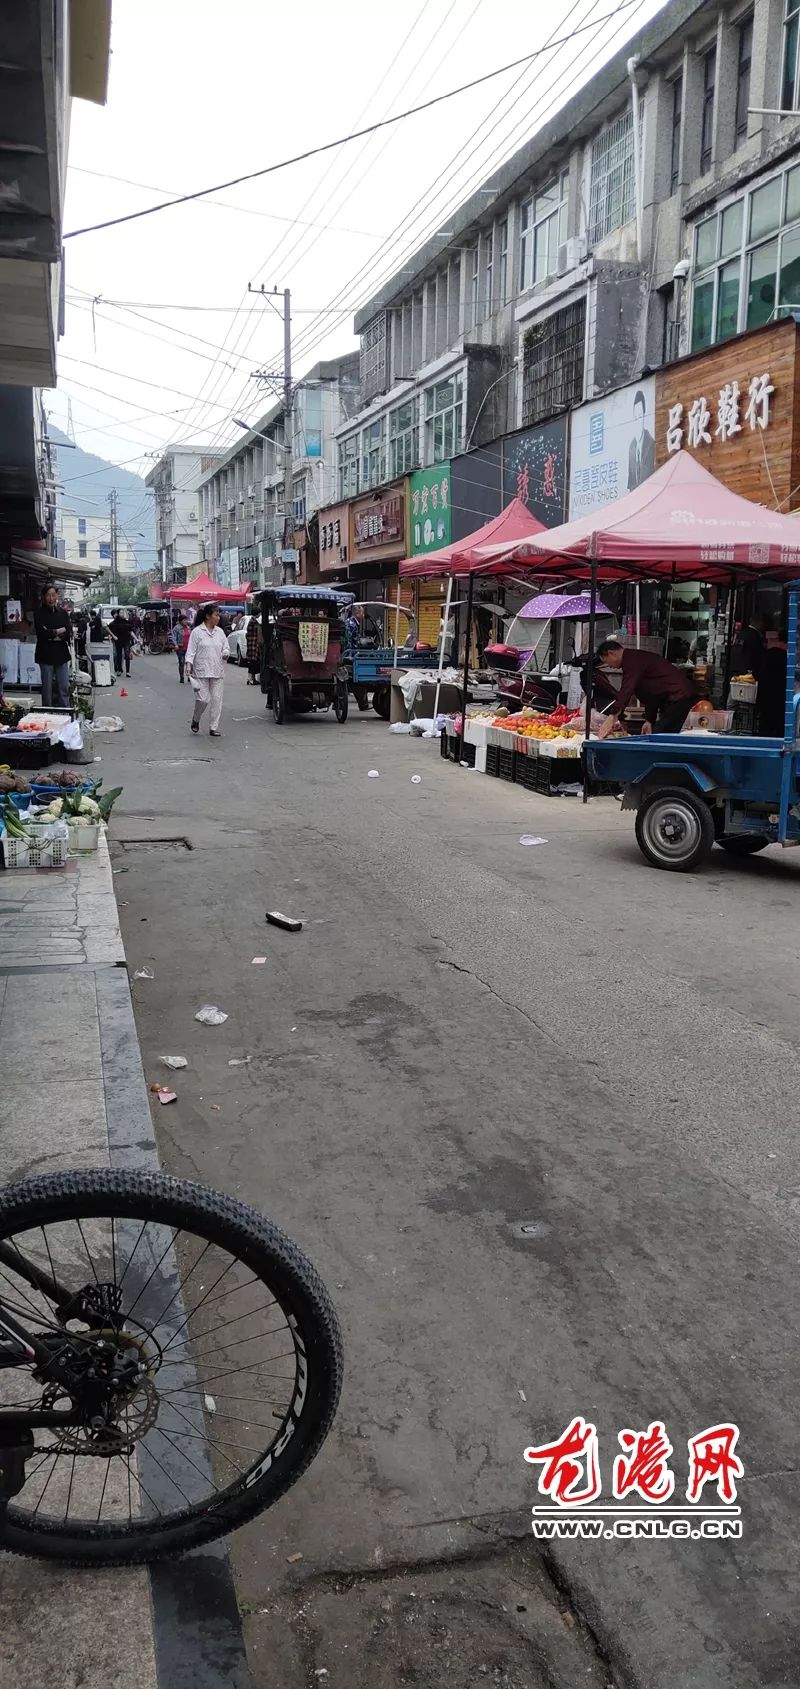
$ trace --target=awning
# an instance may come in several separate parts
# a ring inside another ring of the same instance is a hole
[[[82,562],[75,563],[54,557],[42,551],[19,548],[12,548],[10,555],[12,565],[40,579],[50,578],[63,582],[85,585],[100,577],[105,571],[106,565],[98,567]]]
[[[249,585],[244,585],[237,589],[226,588],[211,580],[207,573],[201,573],[192,580],[165,590],[164,597],[172,603],[242,603],[250,589]]]
[[[496,566],[482,560],[479,549],[490,545],[501,559],[510,548],[520,541],[548,532],[520,499],[515,498],[501,513],[467,536],[435,551],[413,557],[400,563],[399,574],[402,579],[423,579],[427,577],[453,574],[463,576],[476,572],[488,575],[502,575],[510,572],[501,560]]]
[[[686,451],[679,451],[634,490],[585,516],[507,548],[496,544],[479,549],[487,573],[501,562],[523,565],[537,574],[569,572],[572,578],[586,580],[594,569],[598,581],[655,577],[723,583],[735,578],[752,580],[794,578],[800,575],[800,522],[797,515],[786,514],[755,504],[728,488]]]

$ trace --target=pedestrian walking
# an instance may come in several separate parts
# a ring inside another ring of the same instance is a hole
[[[126,675],[130,677],[132,633],[132,627],[123,611],[118,609],[109,626],[113,642],[115,674],[121,675],[124,661]]]
[[[248,684],[257,685],[259,681],[262,654],[263,636],[260,618],[255,612],[251,616],[247,625],[245,651],[248,672]]]
[[[216,605],[208,603],[200,607],[186,650],[186,670],[195,695],[195,701],[191,729],[193,733],[199,732],[200,720],[208,706],[210,736],[218,738],[223,703],[224,665],[229,655],[226,637],[219,626],[220,613]]]
[[[65,709],[69,707],[69,649],[72,637],[72,629],[69,614],[59,602],[56,586],[51,582],[43,586],[40,605],[36,610],[34,619],[37,638],[34,658],[40,667],[43,707],[56,706]]]
[[[177,656],[179,673],[179,683],[184,685],[185,679],[186,654],[190,636],[188,625],[184,616],[179,615],[171,633],[170,638]]]

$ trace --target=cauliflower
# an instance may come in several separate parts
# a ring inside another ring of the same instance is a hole
[[[59,798],[53,800],[47,807],[45,812],[47,816],[53,819],[61,819],[63,811],[63,800]]]
[[[79,810],[79,814],[83,816],[87,816],[93,820],[100,819],[101,812],[96,801],[84,795],[80,801]]]

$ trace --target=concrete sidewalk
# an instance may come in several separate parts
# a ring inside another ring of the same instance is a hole
[[[150,1168],[159,1164],[142,1068],[107,848],[103,838],[97,856],[71,861],[65,872],[6,872],[0,878],[0,1073],[2,1077],[2,1118],[0,1122],[0,1177],[4,1182],[67,1168],[98,1166]],[[238,1614],[225,1549],[212,1548],[161,1568],[92,1572],[54,1568],[45,1563],[0,1555],[0,1689],[156,1689],[157,1685],[244,1689],[247,1676]]]

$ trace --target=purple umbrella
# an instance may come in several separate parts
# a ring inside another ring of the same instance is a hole
[[[588,619],[590,615],[590,593],[567,595],[556,593],[544,593],[528,601],[518,613],[519,618],[536,619]],[[596,605],[596,615],[611,615],[612,613],[598,598]]]

